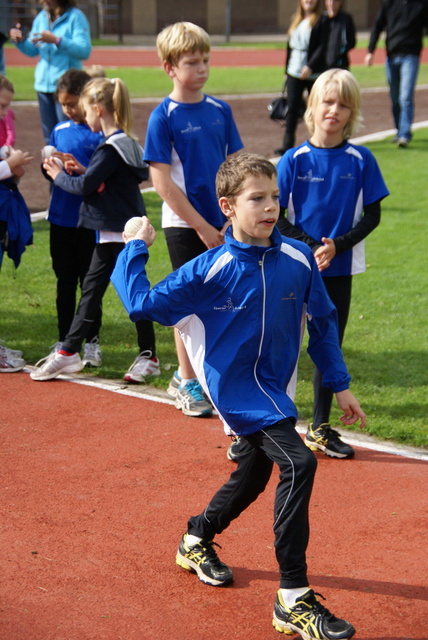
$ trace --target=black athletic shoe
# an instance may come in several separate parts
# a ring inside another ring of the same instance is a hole
[[[215,542],[202,540],[198,543],[192,546],[188,546],[186,542],[187,532],[182,538],[176,556],[176,563],[181,567],[189,571],[196,573],[198,577],[203,583],[214,586],[225,586],[233,582],[233,574],[231,569],[225,564],[220,561],[214,548]]]
[[[318,601],[313,590],[309,589],[304,595],[297,599],[296,603],[293,607],[289,608],[283,603],[280,591],[278,591],[274,607],[273,621],[272,622],[275,629],[279,632],[289,634],[298,633],[305,640],[348,640],[355,634],[355,630],[353,626],[345,620],[337,618],[331,613]]]
[[[240,438],[237,436],[232,436],[232,442],[229,446],[227,452],[227,457],[230,461],[235,462],[237,462],[239,456],[240,442]]]
[[[306,434],[304,442],[312,451],[320,450],[324,452],[327,456],[339,458],[352,458],[355,453],[354,449],[349,445],[345,443],[341,440],[340,435],[337,431],[331,428],[330,424],[324,423],[315,429],[313,429],[313,424],[310,424]]]

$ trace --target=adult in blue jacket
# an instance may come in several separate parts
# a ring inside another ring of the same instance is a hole
[[[64,72],[71,68],[82,69],[82,60],[86,60],[91,52],[90,28],[88,20],[82,12],[76,8],[74,0],[41,0],[43,8],[34,20],[28,37],[24,39],[20,23],[10,30],[10,37],[20,51],[31,57],[39,56],[39,60],[36,66],[34,87],[37,93],[41,120],[44,139],[48,145],[52,129],[57,123],[65,119],[62,109],[56,98],[55,92],[58,79]]]

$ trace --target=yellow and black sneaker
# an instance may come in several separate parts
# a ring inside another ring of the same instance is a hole
[[[314,429],[312,424],[310,424],[304,439],[305,444],[313,451],[319,450],[324,452],[327,456],[339,458],[352,458],[355,453],[354,449],[349,445],[342,441],[339,433],[335,430],[327,423],[323,423]]]
[[[345,620],[337,618],[324,607],[318,600],[313,590],[309,589],[296,601],[295,605],[289,608],[284,604],[279,590],[276,597],[274,608],[273,621],[272,621],[274,628],[278,631],[289,635],[297,633],[305,640],[347,640],[353,637],[355,630],[353,626]]]
[[[220,561],[214,548],[215,542],[202,540],[195,545],[189,546],[186,544],[187,532],[182,538],[176,556],[176,563],[181,567],[189,571],[196,573],[198,577],[203,583],[214,586],[225,586],[233,582],[233,577],[232,570],[225,564]]]

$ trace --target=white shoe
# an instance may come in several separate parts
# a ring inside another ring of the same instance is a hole
[[[15,372],[20,371],[25,367],[25,360],[18,358],[14,358],[0,353],[0,373],[11,373]]]
[[[89,365],[90,366],[97,367],[101,366],[102,362],[102,356],[98,341],[98,337],[94,337],[90,342],[85,344],[84,348],[84,352],[82,361],[85,366]]]
[[[79,352],[69,356],[60,354],[59,352],[52,352],[46,357],[42,359],[35,365],[36,369],[29,375],[33,380],[40,381],[44,381],[56,378],[59,374],[66,374],[75,373],[81,371],[84,366],[79,354]]]
[[[3,340],[0,340],[0,356],[2,356],[21,359],[23,354],[23,352],[19,350],[14,350],[9,348],[5,345]]]
[[[151,359],[151,351],[143,351],[135,360],[124,376],[124,380],[128,382],[142,382],[145,377],[150,376],[156,377],[160,375],[160,367],[158,358]]]

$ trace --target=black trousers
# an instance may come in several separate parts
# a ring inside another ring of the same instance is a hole
[[[214,496],[202,514],[188,519],[188,533],[210,540],[229,526],[232,520],[238,517],[264,490],[271,476],[274,462],[279,466],[280,474],[275,496],[273,529],[275,536],[275,550],[280,572],[280,587],[286,588],[308,587],[306,557],[306,550],[309,538],[309,526],[308,509],[317,463],[316,458],[304,443],[294,427],[294,421],[288,419],[279,422],[248,436],[242,436],[237,466],[228,480]],[[257,542],[248,540],[249,547]]]
[[[52,266],[57,279],[56,302],[59,337],[59,341],[63,342],[71,326],[76,310],[76,296],[78,287],[82,288],[83,281],[89,268],[96,241],[95,231],[83,228],[64,227],[51,223],[50,228],[50,253],[52,261]],[[100,305],[95,319],[86,337],[88,342],[98,335],[101,325],[102,310]]]
[[[337,309],[338,317],[339,342],[342,346],[346,326],[349,315],[351,301],[352,281],[352,276],[333,276],[323,278],[329,297]],[[314,394],[313,417],[313,426],[315,428],[324,423],[329,423],[333,396],[333,392],[330,388],[322,387],[322,373],[315,367],[313,379]]]
[[[299,119],[299,115],[303,93],[305,89],[310,93],[315,80],[302,80],[289,75],[287,75],[287,90],[288,110],[285,122],[285,129],[283,143],[283,149],[287,150],[295,146],[295,134]]]
[[[100,243],[95,245],[90,265],[82,286],[82,294],[69,331],[63,343],[63,349],[72,352],[79,352],[83,342],[93,327],[96,321],[101,302],[108,285],[119,254],[124,247],[124,243]],[[147,320],[140,320],[135,323],[137,331],[139,352],[149,350],[155,356],[155,337],[153,323]]]

